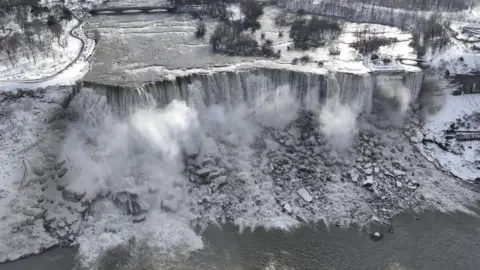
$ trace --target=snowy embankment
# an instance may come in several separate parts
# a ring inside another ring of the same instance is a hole
[[[81,213],[87,209],[80,204],[62,200],[62,193],[58,191],[54,183],[65,174],[64,162],[58,159],[57,153],[62,141],[62,131],[66,128],[65,109],[71,97],[71,88],[56,88],[40,89],[32,91],[24,91],[20,90],[0,93],[0,154],[0,261],[13,260],[29,255],[38,253],[73,237],[77,233],[80,226]]]
[[[468,130],[480,133],[480,95],[476,94],[454,96],[449,94],[444,97],[444,102],[440,110],[427,118],[423,126],[423,136],[428,142],[423,144],[419,143],[418,146],[424,156],[436,164],[438,168],[446,171],[464,180],[473,181],[480,178],[480,141],[476,140],[466,141],[460,141],[454,138],[446,139],[446,132],[452,124],[459,126],[459,130]],[[448,147],[448,151],[442,148]]]

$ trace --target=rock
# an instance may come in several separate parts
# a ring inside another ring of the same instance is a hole
[[[214,159],[210,157],[206,157],[202,162],[202,166],[215,165],[216,165],[215,161]]]
[[[410,139],[411,142],[414,143],[418,143],[419,141],[417,137],[413,136],[411,136]]]
[[[285,140],[285,146],[286,146],[290,147],[294,145],[293,139],[289,138],[286,142]]]
[[[396,169],[392,172],[397,176],[403,176],[407,174],[403,171]]]
[[[39,177],[35,179],[34,178],[34,182],[37,182],[42,185],[46,183],[48,179],[49,178],[45,175],[46,176]]]
[[[371,175],[373,171],[371,168],[369,168],[365,170],[365,172],[367,175]]]
[[[210,168],[203,168],[201,169],[200,169],[196,171],[195,170],[195,174],[201,177],[207,177],[210,173],[211,169],[210,171]]]
[[[384,236],[383,235],[382,233],[378,232],[373,232],[375,233],[371,234],[371,236],[370,236],[373,241],[376,242],[382,240]]]
[[[82,214],[89,208],[86,206],[79,206],[74,210],[77,212],[81,214]]]
[[[363,186],[368,188],[373,186],[373,177],[371,176],[367,176],[365,180],[362,183]]]
[[[180,204],[178,200],[173,199],[171,200],[162,200],[161,203],[160,208],[167,212],[176,213],[179,209]]]
[[[114,204],[126,214],[135,216],[146,212],[146,211],[145,207],[143,207],[139,200],[138,195],[125,191],[123,192],[118,192],[113,196],[113,200]]]
[[[45,173],[44,169],[40,167],[34,167],[36,166],[32,167],[32,169],[33,173],[40,177],[44,175]]]
[[[374,173],[377,174],[380,172],[380,169],[377,167],[374,168]]]
[[[359,178],[358,174],[356,174],[354,170],[350,170],[349,173],[350,178],[352,182],[357,182],[358,180],[358,176]]]
[[[218,178],[224,175],[225,173],[225,171],[224,170],[217,167],[214,168],[216,169],[212,169],[208,175],[207,180],[208,178],[208,182],[211,182],[217,178]],[[214,170],[217,169],[219,170]]]
[[[374,216],[370,219],[375,222],[380,222],[380,219],[378,217]]]
[[[418,183],[414,181],[410,181],[409,183],[408,181],[407,187],[412,190],[416,190],[419,186],[419,183]]]
[[[132,221],[134,223],[139,223],[145,221],[146,217],[146,216],[147,215],[143,214],[135,217],[134,218]]]
[[[59,171],[57,176],[59,177],[57,178],[61,178],[67,173],[68,169],[66,168],[64,168]]]
[[[396,148],[399,152],[403,152],[404,150],[404,146],[401,144],[396,144]]]
[[[67,224],[63,221],[59,221],[57,224],[57,227],[60,228],[64,228],[66,225]]]
[[[64,238],[67,234],[67,232],[63,230],[60,230],[56,232],[59,238]]]
[[[396,186],[399,188],[403,187],[402,186],[402,183],[401,182],[397,180],[396,182]]]
[[[283,206],[283,210],[289,214],[291,215],[293,212],[292,208],[291,207],[288,203],[285,203]]]
[[[65,165],[66,161],[67,160],[64,160],[54,165],[54,170],[58,170]]]
[[[305,188],[301,188],[297,190],[297,194],[305,201],[307,202],[311,202],[313,199],[311,195],[309,193]]]
[[[420,130],[416,130],[415,134],[415,138],[416,137],[418,142],[422,142],[424,138],[423,134]]]
[[[68,187],[62,191],[62,198],[67,201],[76,202],[80,201],[85,195],[86,193],[85,191],[81,192],[73,191],[68,189]]]
[[[228,181],[227,176],[220,176],[215,179],[215,183],[220,187],[228,183]]]

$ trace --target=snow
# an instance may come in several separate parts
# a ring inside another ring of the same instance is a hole
[[[469,115],[475,112],[479,113],[480,103],[480,95],[475,94],[457,96],[449,95],[445,95],[445,101],[441,109],[436,113],[427,118],[423,127],[425,138],[435,139],[443,143],[444,133],[451,123],[455,122],[457,118],[461,118],[465,115]],[[464,146],[464,152],[459,155],[450,152],[444,151],[435,145],[431,144],[425,145],[419,144],[421,151],[428,159],[432,160],[441,168],[464,180],[473,180],[480,176],[480,170],[475,167],[474,162],[479,160],[478,153],[474,153],[480,148],[480,141],[461,142]]]
[[[56,38],[52,38],[52,49],[55,56],[54,58],[51,54],[47,57],[37,53],[36,63],[32,60],[28,60],[24,57],[20,58],[13,68],[9,63],[8,66],[4,64],[0,65],[0,81],[15,80],[31,80],[43,78],[56,73],[64,68],[75,59],[75,57],[80,53],[81,45],[81,41],[71,36],[69,33],[78,23],[78,19],[74,18],[64,26],[64,32],[59,43]],[[5,52],[1,56],[5,59],[0,59],[4,63],[8,63]]]
[[[83,31],[83,25],[81,25],[73,32],[84,41],[84,46],[83,51],[77,50],[75,50],[75,44],[80,44],[79,40],[68,35],[69,41],[67,49],[76,55],[72,59],[68,59],[68,63],[60,68],[55,68],[54,72],[50,69],[43,69],[42,67],[29,65],[28,67],[35,76],[17,78],[1,81],[0,79],[0,91],[7,91],[21,88],[24,89],[31,89],[59,85],[72,85],[83,77],[87,73],[90,68],[90,64],[88,60],[95,50],[95,44],[94,40],[87,38]],[[56,61],[51,62],[56,64]],[[34,77],[37,79],[32,79]]]
[[[55,157],[62,126],[62,118],[59,118],[64,110],[63,106],[70,97],[72,89],[66,88],[50,88],[41,91],[37,90],[32,97],[26,96],[11,99],[17,92],[0,93],[0,153],[0,210],[0,261],[13,260],[32,254],[36,254],[60,243],[58,238],[46,231],[43,218],[48,216],[58,220],[64,219],[71,225],[72,233],[76,232],[75,226],[80,214],[70,212],[66,207],[70,207],[74,210],[77,205],[62,201],[61,194],[54,186],[53,182],[55,171],[52,166],[56,161]],[[58,208],[58,202],[62,202],[62,208]],[[62,230],[58,232],[64,234]]]
[[[431,65],[436,71],[445,73],[448,69],[450,75],[461,74],[468,74],[473,72],[477,72],[480,68],[480,54],[467,52],[462,47],[457,44],[451,44],[435,55],[431,61]]]
[[[367,73],[373,70],[399,70],[420,71],[419,67],[413,66],[403,65],[394,60],[398,57],[411,58],[417,59],[413,49],[409,45],[411,38],[411,34],[396,27],[367,23],[343,22],[342,28],[342,32],[337,39],[324,46],[305,51],[297,50],[292,50],[288,51],[287,46],[293,48],[293,42],[290,40],[289,33],[290,26],[282,27],[275,25],[274,19],[281,11],[281,9],[266,6],[264,15],[259,18],[262,28],[254,33],[255,37],[260,45],[265,41],[261,39],[262,32],[265,36],[265,39],[271,39],[273,42],[274,51],[281,50],[281,56],[278,62],[285,63],[291,63],[294,58],[300,58],[305,55],[311,56],[313,62],[303,65],[315,69],[319,67],[316,61],[320,61],[324,62],[324,67],[332,71],[362,73]],[[368,56],[361,56],[359,52],[349,45],[357,40],[355,32],[367,30],[367,36],[372,36],[376,35],[388,38],[397,38],[399,41],[388,46],[383,46],[379,48],[379,53],[392,59],[392,63],[388,65],[383,65],[374,64],[370,61]],[[340,54],[335,56],[330,55],[329,51],[331,47],[338,47]],[[283,38],[277,35],[280,31],[284,32]]]
[[[370,192],[350,182],[327,182],[321,191],[297,187],[303,180],[292,177],[290,187],[280,192],[284,199],[280,207],[275,201],[279,194],[273,179],[262,173],[266,166],[251,160],[256,149],[249,147],[262,125],[283,129],[300,106],[289,99],[275,99],[275,104],[265,104],[267,100],[260,100],[255,108],[245,108],[242,103],[228,112],[220,106],[207,107],[194,97],[191,105],[176,100],[162,110],[152,109],[154,103],[139,109],[122,121],[111,115],[104,97],[100,97],[92,89],[83,89],[71,102],[69,111],[75,120],[70,122],[62,118],[64,111],[62,106],[71,96],[71,88],[48,88],[45,94],[35,98],[23,97],[11,102],[3,100],[0,109],[0,186],[0,262],[35,253],[60,243],[64,236],[72,237],[77,234],[82,264],[91,270],[102,252],[133,237],[146,241],[160,250],[159,254],[169,256],[173,250],[192,251],[203,247],[202,240],[191,227],[191,222],[212,222],[225,213],[218,205],[228,205],[231,216],[242,228],[262,226],[286,229],[299,224],[292,213],[310,220],[350,220],[353,210],[372,216],[376,211],[367,202],[371,201]],[[266,31],[267,38],[274,37],[274,47],[283,51],[280,61],[261,60],[211,69],[171,70],[161,67],[145,67],[128,71],[132,74],[154,71],[171,78],[189,73],[210,73],[259,67],[275,67],[325,75],[330,70],[367,73],[373,70],[419,70],[395,62],[383,66],[370,62],[368,57],[359,60],[357,51],[348,45],[354,41],[354,32],[367,26],[390,37],[397,37],[401,41],[393,45],[380,48],[380,55],[414,57],[413,50],[407,45],[411,36],[397,28],[367,24],[346,23],[342,35],[330,45],[307,52],[314,60],[327,62],[324,69],[313,63],[293,67],[290,63],[292,59],[306,54],[298,51],[286,52],[285,48],[291,44],[278,36],[278,29],[273,26],[271,18],[278,10],[268,8],[261,20],[263,28],[254,35],[260,40],[261,32]],[[223,178],[209,186],[191,186],[183,173],[185,169],[181,160],[181,148],[199,154],[196,162],[202,164],[207,161],[206,155],[218,155],[226,163],[234,163],[236,171],[233,191],[229,193],[214,192],[215,183],[228,185]],[[441,202],[442,210],[463,210],[461,202],[469,202],[474,195],[458,186],[458,194],[450,191],[457,187],[455,181],[435,173],[430,177],[422,178],[419,192],[432,202]],[[149,207],[148,214],[137,219],[120,213],[108,196],[95,202],[81,227],[79,221],[86,208],[81,203],[62,200],[62,192],[56,190],[60,185],[70,192],[84,195],[82,202],[86,204],[111,192],[128,192],[141,195]],[[15,88],[34,88],[63,84],[71,84],[82,77],[89,68],[87,60],[95,48],[91,44],[82,54],[81,59],[59,75],[42,81],[2,83],[0,95],[15,93]],[[430,117],[424,127],[426,133],[438,137],[452,119],[479,107],[480,98],[473,96],[448,97],[445,107],[434,116]],[[475,173],[468,165],[475,157],[472,150],[467,150],[463,157],[453,157],[425,148],[423,152],[438,163],[450,169],[454,174],[469,178]],[[44,220],[55,220],[54,232],[47,232],[40,216],[44,210]],[[211,136],[217,136],[234,145],[233,153],[224,144],[217,143]],[[328,50],[331,45],[341,48],[340,56],[330,56]],[[279,144],[271,140],[266,142],[268,151],[278,151]],[[299,206],[298,195],[313,208]],[[367,176],[364,184],[374,185],[373,176]],[[213,207],[199,211],[209,201],[214,201]],[[64,176],[58,176],[60,169],[56,166],[68,170]],[[437,187],[432,179],[441,179],[443,183]],[[406,172],[392,170],[399,176],[405,176]],[[405,164],[413,171],[417,164]],[[472,149],[478,149],[480,145],[471,143]],[[33,176],[45,172],[46,178]],[[249,120],[252,114],[257,116],[254,122]],[[406,143],[399,138],[393,144]],[[161,206],[170,205],[168,213]],[[415,152],[407,147],[406,155]],[[277,98],[283,91],[276,89]],[[191,85],[190,90],[195,93],[195,85]],[[389,159],[397,158],[389,152]],[[66,160],[65,164],[58,165],[61,160]],[[282,207],[288,213],[281,213]]]

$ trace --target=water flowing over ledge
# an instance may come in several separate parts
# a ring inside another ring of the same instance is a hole
[[[95,90],[106,97],[114,113],[118,115],[129,114],[135,108],[155,104],[160,107],[164,107],[175,99],[185,101],[190,105],[201,103],[204,106],[220,104],[230,107],[241,101],[250,104],[260,96],[264,95],[281,87],[288,87],[290,94],[300,101],[303,108],[312,109],[323,104],[328,100],[334,98],[341,104],[352,106],[357,112],[371,113],[373,97],[381,95],[398,100],[408,106],[417,99],[425,75],[421,72],[411,72],[385,71],[362,74],[331,72],[324,74],[294,70],[267,68],[263,67],[248,69],[212,72],[198,72],[152,82],[135,87],[128,87],[108,85],[89,81],[84,81],[81,85]]]

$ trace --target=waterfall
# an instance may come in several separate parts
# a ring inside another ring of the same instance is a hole
[[[228,109],[242,103],[252,106],[259,100],[263,100],[274,94],[279,87],[287,87],[290,95],[298,101],[301,107],[311,110],[316,110],[323,106],[328,100],[334,98],[341,104],[350,106],[357,113],[370,113],[372,109],[372,97],[381,93],[390,97],[397,97],[402,96],[402,102],[407,106],[417,98],[423,79],[423,73],[399,73],[391,74],[387,72],[376,74],[331,73],[325,74],[309,73],[285,69],[258,68],[245,70],[196,73],[170,79],[146,83],[140,87],[134,88],[125,88],[118,86],[110,86],[87,82],[84,85],[95,90],[106,97],[114,113],[121,116],[130,114],[134,108],[149,106],[165,107],[174,100],[183,100],[190,106],[197,108],[205,108],[219,103]],[[396,89],[394,94],[392,89]]]

